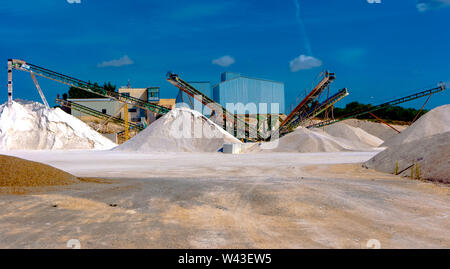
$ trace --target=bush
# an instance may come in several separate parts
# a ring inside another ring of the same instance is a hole
[[[71,86],[69,89],[68,93],[68,97],[71,99],[87,99],[98,98],[105,97],[88,91],[83,90],[83,89]],[[116,86],[111,84],[109,81],[108,83],[104,83],[103,89],[104,88],[110,91],[116,91]],[[95,86],[99,87],[98,83],[94,83],[94,87]]]
[[[405,108],[398,106],[391,106],[378,110],[373,113],[380,118],[387,120],[394,121],[399,121],[408,122],[412,121],[419,111],[419,110],[412,108]],[[359,112],[367,111],[373,106],[369,104],[361,104],[357,102],[351,102],[346,105],[345,108],[334,108],[334,118],[345,118],[348,116],[356,114]],[[369,113],[366,113],[355,118],[362,119],[374,119]],[[427,110],[421,110],[420,117],[427,112]],[[324,117],[324,112],[317,117],[322,118]]]

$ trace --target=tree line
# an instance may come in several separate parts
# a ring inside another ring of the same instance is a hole
[[[63,96],[64,99],[83,99],[104,98],[104,96],[93,93],[73,86],[71,86],[68,91],[68,93],[64,93]],[[104,86],[100,86],[96,83],[92,84],[97,87],[101,87],[109,91],[111,91],[116,92],[117,90],[116,85],[111,84],[111,82],[107,82],[109,83],[104,83]]]
[[[419,112],[419,110],[414,108],[404,108],[400,106],[389,106],[384,108],[377,110],[373,113],[378,117],[384,119],[384,120],[409,122],[413,120]],[[373,105],[367,104],[362,104],[356,101],[347,104],[344,108],[334,107],[333,114],[334,118],[344,118],[347,116],[355,114],[362,111],[366,111],[373,107]],[[355,117],[358,119],[373,119],[373,117],[368,113]],[[419,116],[419,117],[423,115],[429,111],[425,110],[421,110]],[[322,118],[326,115],[322,113],[317,117]],[[330,117],[332,113],[328,113],[328,117]]]

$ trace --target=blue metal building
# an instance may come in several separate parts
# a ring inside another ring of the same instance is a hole
[[[197,109],[201,109],[201,113],[205,115],[210,115],[211,111],[207,108],[204,107],[201,102],[200,102],[194,98],[189,98],[189,95],[182,91],[179,91],[179,92],[176,98],[176,103],[179,104],[183,103],[192,109],[196,108]],[[190,81],[189,84],[210,98],[212,98],[212,92],[211,83],[208,81],[193,81],[195,82]]]
[[[188,82],[189,84],[204,94],[211,98],[212,98],[212,96],[211,83],[208,81],[196,81],[194,82]]]
[[[211,83],[208,81],[196,81],[194,82],[186,82],[188,83],[195,88],[201,92],[206,95],[210,98],[212,98],[212,96]],[[191,107],[188,97],[190,97],[184,92],[180,91],[176,98],[176,103],[181,103],[183,102],[187,104]]]
[[[248,77],[237,73],[226,72],[221,74],[221,82],[213,87],[213,100],[225,107],[227,107],[227,103],[231,103],[235,104],[240,103],[246,105],[253,102],[259,108],[260,103],[267,103],[267,113],[285,113],[284,87],[284,83],[262,79]],[[271,111],[271,104],[276,102],[279,106],[279,111]],[[258,113],[264,113],[264,111],[258,111]]]

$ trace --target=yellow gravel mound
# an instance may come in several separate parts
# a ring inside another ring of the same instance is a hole
[[[0,169],[1,173],[0,178],[0,187],[37,187],[48,186],[69,185],[77,182],[77,178],[71,174],[47,165],[10,156],[0,155]]]

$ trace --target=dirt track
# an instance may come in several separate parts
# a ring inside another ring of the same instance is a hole
[[[196,178],[175,177],[178,172],[169,178],[161,178],[158,172],[145,178],[110,178],[110,184],[94,183],[82,183],[30,195],[2,195],[0,201],[0,248],[65,248],[69,239],[79,239],[82,248],[340,248],[365,248],[369,239],[379,240],[382,248],[450,248],[450,204],[449,187],[406,179],[361,168],[359,164],[299,165],[290,171],[292,177],[287,177],[287,169],[291,164],[279,167],[281,176],[274,176],[275,171],[266,176],[252,177],[235,175],[226,177],[223,170],[216,171],[217,177],[211,177],[215,171],[209,170]],[[230,162],[224,161],[227,170],[232,171]],[[193,168],[204,171],[207,167]],[[242,167],[242,163],[236,162],[236,166]],[[284,158],[279,155],[281,164]]]

